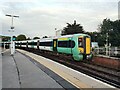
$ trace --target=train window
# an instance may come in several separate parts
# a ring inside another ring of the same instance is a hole
[[[78,47],[83,47],[83,39],[82,38],[78,38]]]
[[[32,45],[37,45],[37,42],[32,42]]]
[[[71,41],[71,48],[74,48],[75,46],[75,42],[73,41]]]
[[[58,41],[58,47],[67,47],[67,42],[69,41]]]
[[[18,45],[17,41],[16,43],[15,41],[15,45]]]
[[[20,45],[20,43],[17,44]]]
[[[22,45],[26,45],[26,43],[22,43]]]
[[[39,45],[42,46],[52,46],[52,42],[40,42]]]
[[[32,45],[32,43],[30,42],[28,42],[28,45]]]
[[[58,41],[58,47],[61,47],[72,48],[75,46],[75,42],[71,40],[67,41]]]
[[[37,45],[37,42],[28,42],[28,45]]]

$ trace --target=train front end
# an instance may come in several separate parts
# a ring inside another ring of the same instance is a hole
[[[91,39],[89,35],[85,34],[80,34],[76,36],[74,36],[75,43],[76,41],[76,46],[74,50],[72,51],[74,52],[73,55],[74,59],[78,61],[89,59],[92,59],[91,44]]]
[[[83,59],[92,59],[91,46],[91,38],[88,36],[81,36],[79,37],[78,38],[78,48],[81,56],[82,55],[83,55]]]

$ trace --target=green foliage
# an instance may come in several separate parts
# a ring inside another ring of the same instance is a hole
[[[17,36],[16,40],[19,41],[26,40],[26,36],[22,34],[21,34]]]
[[[100,46],[104,46],[106,44],[107,32],[109,37],[108,38],[108,43],[111,43],[112,46],[120,46],[120,20],[112,21],[109,19],[104,19],[103,22],[99,27],[99,30],[98,34],[100,35],[97,36],[98,42]]]
[[[11,37],[7,36],[1,36],[3,43],[5,41],[9,41]]]
[[[26,40],[31,40],[29,36]]]
[[[35,37],[32,39],[41,39],[39,37]]]
[[[99,35],[98,32],[87,32],[85,33],[91,36],[91,41],[94,42],[98,41],[97,35],[98,36]]]
[[[68,24],[66,25],[68,26],[64,27],[62,34],[63,35],[75,34],[80,33],[84,33],[83,27],[79,24],[76,24],[76,23],[75,19],[73,24],[66,23]]]
[[[43,38],[48,38],[48,36],[44,36]]]

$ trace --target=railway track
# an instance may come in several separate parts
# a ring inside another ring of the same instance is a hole
[[[26,50],[33,53],[37,54],[55,61],[65,65],[76,70],[88,75],[100,80],[105,82],[118,88],[120,88],[120,70],[108,68],[93,64],[90,62],[91,63],[85,62],[81,62],[73,61],[73,60],[70,56],[66,56],[62,54],[53,53],[49,52],[45,52],[35,49],[37,50],[29,49],[24,49]]]

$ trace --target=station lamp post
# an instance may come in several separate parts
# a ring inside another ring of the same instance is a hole
[[[108,31],[106,34],[106,56],[108,56],[108,39],[109,35],[108,37]]]
[[[15,51],[15,45],[13,41],[13,37],[12,32],[14,32],[13,19],[14,17],[19,18],[19,16],[7,14],[5,15],[12,18],[11,27],[9,31],[11,32],[11,43],[10,47],[11,51],[11,55],[13,55]]]
[[[110,40],[110,35],[108,35],[108,31],[110,33],[110,31],[113,31],[113,29],[109,29],[111,30],[108,30],[107,34],[106,32],[106,54],[108,57],[108,53],[110,57],[110,49],[111,45]]]

